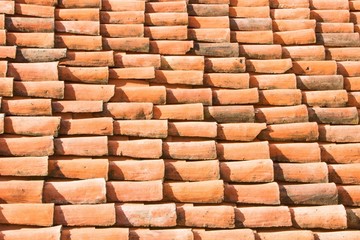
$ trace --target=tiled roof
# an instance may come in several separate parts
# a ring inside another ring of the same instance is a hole
[[[360,240],[360,235],[360,24],[360,0],[4,0],[0,1],[0,240],[216,240]]]

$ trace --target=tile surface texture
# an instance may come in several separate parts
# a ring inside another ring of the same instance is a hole
[[[281,240],[360,240],[360,0],[8,0],[0,0],[0,240],[36,239],[53,240]]]

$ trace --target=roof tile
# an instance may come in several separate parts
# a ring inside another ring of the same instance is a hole
[[[248,142],[255,140],[258,135],[262,130],[266,129],[266,124],[262,123],[227,123],[223,124],[218,124],[217,127],[217,138],[222,140],[239,141],[250,141]]]
[[[217,143],[217,146],[218,156],[220,160],[249,160],[264,159],[268,159],[270,158],[269,151],[269,147],[268,142],[253,142],[249,143]]]
[[[265,122],[268,124],[294,123],[299,122],[308,122],[308,110],[306,106],[304,105],[296,105],[298,106],[282,107],[267,107],[257,108],[256,111],[256,120],[259,122]]]
[[[304,163],[319,162],[323,160],[320,156],[320,148],[318,143],[270,143],[270,155],[273,160],[279,162]]]
[[[152,181],[133,182],[125,181],[108,181],[106,184],[107,200],[110,202],[142,202],[159,201],[163,199],[163,187],[162,180],[156,180]]]
[[[187,161],[177,160],[165,160],[165,179],[169,180],[178,181],[191,181],[195,182],[198,181],[217,180],[220,178],[219,167],[219,162],[216,160]]]
[[[1,202],[4,203],[42,203],[42,199],[43,187],[44,181],[36,180],[11,180],[7,181],[0,181],[0,194]],[[1,211],[4,211],[3,207]],[[10,211],[14,213],[14,210]],[[22,221],[26,221],[23,218]]]
[[[72,205],[56,205],[54,211],[54,224],[60,224],[64,226],[109,226],[114,225],[116,220],[114,204],[106,203],[108,204],[94,204]],[[96,217],[93,216],[96,215]]]
[[[164,200],[167,201],[177,202],[194,203],[219,203],[223,201],[224,197],[224,186],[222,180],[208,180],[210,181],[190,182],[166,182],[163,184],[164,190]]]
[[[305,183],[325,183],[329,181],[328,176],[328,167],[326,163],[320,162],[316,162],[312,163],[274,163],[274,177],[276,181],[288,182]],[[330,175],[330,170],[329,173]]]
[[[121,140],[117,141],[118,140],[109,140],[109,154],[117,156],[123,156],[135,158],[149,158],[153,159],[160,158],[162,154],[162,139],[140,139],[138,140],[125,141]],[[141,149],[141,151],[138,150]]]
[[[163,160],[145,160],[147,161],[139,160],[127,160],[123,161],[109,161],[109,179],[114,180],[138,181],[143,181],[160,180],[164,178],[165,170],[165,165]],[[107,169],[106,172],[107,174]]]
[[[177,220],[176,212],[176,208],[174,203],[166,203],[164,204],[116,204],[115,208],[117,216],[116,219],[116,225],[119,226],[144,227],[171,227],[176,226],[176,218]]]

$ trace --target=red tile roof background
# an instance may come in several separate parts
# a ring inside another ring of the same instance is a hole
[[[85,0],[0,0],[0,240],[32,239],[57,240],[256,240],[360,240],[360,227],[360,130],[359,119],[360,97],[360,0]]]

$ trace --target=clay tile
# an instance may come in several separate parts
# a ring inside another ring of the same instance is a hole
[[[12,180],[8,181],[0,181],[0,197],[2,203],[42,203],[43,185],[45,181],[33,180]],[[3,214],[1,215],[6,217]],[[2,211],[4,210],[2,207]],[[25,219],[22,220],[25,221]]]
[[[15,11],[15,2],[13,1],[1,1],[0,6],[0,10],[1,8],[0,13],[3,14],[13,14],[15,13],[14,9]]]
[[[224,4],[218,3],[220,4],[188,4],[187,7],[187,11],[190,16],[228,16],[229,14],[229,8],[228,4]]]
[[[281,203],[287,205],[330,205],[338,203],[338,191],[334,183],[316,183],[314,184],[309,184],[287,185],[280,185],[280,195]]]
[[[248,143],[217,143],[217,148],[218,156],[220,160],[249,160],[264,159],[268,159],[270,158],[268,142],[252,142]]]
[[[264,30],[266,31],[231,31],[231,42],[237,42],[243,44],[273,44],[273,31],[269,30]]]
[[[180,181],[199,181],[218,180],[220,176],[219,171],[219,163],[217,160],[201,161],[193,161],[171,160],[165,160],[165,179],[169,180]]]
[[[229,206],[189,206],[185,205],[177,207],[178,220],[177,221],[180,226],[192,227],[201,228],[199,227],[214,228],[235,228],[235,212],[233,207]]]
[[[125,140],[109,140],[109,154],[117,156],[123,156],[135,158],[149,158],[153,159],[160,158],[162,154],[162,139],[140,139],[138,140],[133,140],[129,141]],[[141,151],[138,150],[141,149]]]
[[[205,43],[195,42],[192,50],[191,53],[202,56],[211,57],[238,57],[239,55],[239,48],[237,43]]]
[[[214,237],[217,239],[233,239],[238,237],[244,240],[253,240],[255,239],[254,232],[250,229],[237,229],[217,230],[212,230],[210,231],[198,229],[193,229],[194,239],[195,240],[210,240]]]
[[[252,106],[211,106],[207,107],[204,107],[204,110],[205,120],[209,120],[214,121],[221,123],[229,123],[250,122],[254,122],[255,120],[255,116],[254,107]]]
[[[139,160],[128,160],[124,161],[109,161],[109,179],[113,180],[140,181],[162,180],[164,178],[165,170],[165,165],[163,160],[145,160],[147,161]]]
[[[260,105],[281,106],[285,106],[300,105],[302,100],[301,91],[298,89],[272,89],[270,90],[260,90],[259,93],[259,103]]]
[[[9,63],[8,66],[8,74],[6,74],[10,77],[14,77],[14,80],[31,81],[57,81],[58,79],[58,62],[49,62],[45,63]]]
[[[329,2],[328,2],[324,0],[310,0],[310,8],[313,9],[319,9],[326,10],[330,9],[331,10],[335,9],[338,10],[342,9],[346,10],[349,9],[349,1],[345,0],[336,0]]]
[[[360,196],[359,189],[357,185],[351,185],[347,186],[343,185],[344,186],[337,186],[337,187],[339,194],[339,204],[342,204],[346,206],[359,206],[360,204]]]
[[[106,24],[143,24],[145,21],[144,11],[126,11],[122,12],[104,11],[100,11],[100,22]]]
[[[312,121],[316,121],[317,123],[330,124],[358,124],[359,122],[359,118],[357,109],[355,107],[339,108],[320,108],[314,107],[316,108],[308,108],[309,116],[309,120]]]
[[[269,5],[269,0],[230,0],[230,6],[234,6],[249,7],[270,6]]]
[[[188,33],[187,26],[150,26],[144,28],[144,36],[156,40],[187,40],[188,38]],[[189,39],[193,39],[190,36]]]
[[[88,8],[80,9],[82,8],[68,9],[61,9],[57,8],[56,10],[55,8],[55,20],[74,21],[98,21],[100,20],[99,13],[99,9],[93,8]]]
[[[0,78],[0,96],[4,96],[11,97],[13,96],[13,78]]]
[[[67,205],[61,205],[55,206],[54,217],[54,224],[60,224],[66,226],[81,226],[79,227],[88,226],[109,226],[114,225],[116,220],[114,204],[108,204],[99,204]]]
[[[164,142],[163,145],[163,156],[168,158],[179,159],[195,160],[206,159],[214,159],[217,157],[216,150],[215,142],[213,141],[202,141],[200,142]]]
[[[316,32],[319,33],[350,33],[354,32],[354,23],[325,23],[321,22],[316,24]]]
[[[262,228],[275,227],[288,227],[292,226],[291,216],[288,207],[284,206],[274,206],[270,207],[266,206],[262,207],[251,207],[235,208],[236,226],[239,227]]]
[[[6,235],[6,238],[11,239],[24,239],[28,238],[41,239],[45,238],[49,240],[59,240],[61,237],[61,230],[62,226],[53,226],[55,227],[41,228],[25,228],[9,230],[0,231],[1,236],[2,235]]]
[[[16,51],[17,47],[15,46],[0,46],[0,58],[5,58],[3,59],[8,58],[15,59],[16,55]]]
[[[67,228],[62,230],[61,235],[61,239],[64,240],[74,240],[79,239],[90,238],[92,237],[98,239],[107,239],[128,240],[129,233],[129,229],[125,228],[99,228],[83,227],[81,228]]]
[[[204,105],[212,105],[212,94],[211,89],[207,88],[199,88],[195,89],[167,89],[166,92],[166,100],[167,104],[182,104],[201,103]]]
[[[54,204],[39,204],[35,203],[33,204],[25,203],[22,204],[0,204],[2,216],[1,215],[0,222],[3,224],[32,225],[35,226],[53,226]]]
[[[133,182],[121,181],[110,181],[106,183],[107,196],[107,200],[111,202],[128,202],[159,201],[163,199],[163,189],[162,180],[156,180],[154,181]]]
[[[54,139],[55,153],[59,155],[64,155],[87,156],[102,156],[108,154],[107,137],[105,136],[98,136],[96,137],[82,137],[62,138],[58,138]]]
[[[307,61],[312,60],[325,60],[325,50],[324,46],[284,46],[282,49],[282,56],[285,58],[290,58],[293,60]]]
[[[193,234],[191,230],[192,229],[167,229],[163,230],[145,229],[132,229],[134,230],[130,230],[129,239],[132,240],[166,240],[170,238],[173,238],[173,240],[193,240]]]
[[[224,193],[225,197],[224,201],[229,202],[233,202],[245,204],[249,204],[272,205],[280,205],[280,194],[279,187],[277,183],[267,183],[263,184],[253,184],[249,185],[229,184],[225,184],[225,188]]]
[[[166,89],[164,86],[160,86],[144,87],[139,86],[137,87],[116,87],[114,96],[109,101],[116,102],[150,102],[154,104],[165,104],[166,102]]]
[[[248,59],[259,59],[263,60],[270,59],[280,59],[282,55],[282,50],[281,45],[239,45],[240,56],[244,56]]]
[[[265,122],[268,124],[295,123],[298,122],[308,122],[309,117],[308,116],[308,110],[306,106],[304,105],[297,105],[299,106],[281,107],[267,107],[257,108],[256,111],[256,118],[257,122]]]
[[[114,121],[114,134],[129,136],[141,137],[152,138],[166,138],[168,134],[168,127],[167,120],[130,120],[132,121],[124,120],[116,120],[118,121]]]
[[[349,22],[350,18],[350,14],[349,10],[311,10],[310,13],[310,18],[313,19],[314,19],[318,22],[322,22],[339,23],[345,23]]]
[[[188,20],[188,14],[186,13],[169,13],[165,12],[167,13],[145,13],[145,24],[151,26],[169,26],[184,25],[188,25],[188,22],[191,23]]]
[[[102,115],[110,117],[112,117],[115,119],[139,120],[144,119],[151,119],[153,116],[153,104],[151,103],[121,103],[118,102],[114,103],[105,103],[104,106],[104,110],[102,114]]]
[[[204,118],[204,113],[203,104],[199,103],[195,103],[193,104],[189,104],[167,105],[158,105],[153,108],[154,114],[153,118],[156,119],[162,119],[183,120],[203,120]]]
[[[262,73],[284,73],[290,69],[291,69],[293,65],[292,64],[291,59],[277,59],[273,60],[246,60],[246,67],[247,71],[251,72]]]
[[[102,9],[100,10],[122,11],[145,11],[145,1],[127,0],[127,1],[107,0],[102,0]]]
[[[3,100],[2,103],[2,111],[8,115],[18,115],[22,116],[37,115],[51,115],[51,111],[52,109],[51,104],[51,100],[49,99],[11,99],[7,100]]]
[[[305,163],[312,162],[320,162],[321,160],[320,153],[320,149],[318,143],[271,143],[270,146],[270,155],[272,160],[279,162]]]
[[[150,41],[150,53],[153,53],[167,55],[184,55],[192,49],[194,45],[193,41],[181,41],[171,40],[173,41],[164,40],[158,41],[160,40],[152,40],[154,41]]]
[[[3,144],[3,147],[0,148],[0,155],[5,156],[46,156],[54,154],[53,147],[53,136],[45,136],[43,137],[32,137],[10,138],[1,138],[0,140]]]
[[[328,168],[326,163],[322,163],[318,162],[319,163],[301,163],[303,164],[295,163],[274,163],[274,176],[276,181],[290,182],[307,183],[324,183],[328,182]]]
[[[45,48],[53,48],[54,46],[55,41],[55,37],[54,33],[38,33],[12,32],[7,32],[6,37],[7,46],[8,45],[15,45],[19,47],[26,47]]]
[[[203,83],[203,71],[195,70],[155,70],[155,78],[152,82],[164,84],[164,83],[171,84],[177,84],[196,85],[202,85]]]
[[[187,3],[182,1],[177,1],[179,2],[149,2],[145,4],[145,10],[147,13],[164,12],[186,12],[187,10]]]
[[[294,239],[298,238],[304,240],[314,240],[314,235],[312,231],[306,230],[292,230],[288,231],[264,232],[259,232],[256,234],[259,238],[259,240],[270,240],[274,239],[281,240]]]
[[[245,58],[241,57],[242,58],[205,58],[205,72],[212,73],[210,72],[223,73],[240,73],[245,72],[246,65],[245,64]]]
[[[250,87],[257,87],[257,88],[262,90],[279,89],[296,89],[296,75],[294,74],[275,74],[277,75],[269,74],[253,74],[255,75],[250,75]]]
[[[297,86],[299,89],[304,90],[339,90],[343,89],[344,83],[344,79],[342,75],[314,75],[310,76],[296,76]]]
[[[308,8],[309,6],[309,0],[274,0],[270,0],[270,7],[273,8],[281,8],[279,9],[285,8],[283,9],[292,8]]]
[[[6,17],[5,25],[7,31],[12,32],[54,32],[54,19],[50,18],[42,18],[22,17]]]
[[[230,17],[249,18],[269,18],[270,16],[270,11],[268,6],[261,6],[257,7],[230,7],[228,11],[230,12],[228,13]]]
[[[52,101],[52,104],[53,112],[58,113],[86,113],[99,112],[103,111],[103,102],[101,101]]]
[[[298,142],[305,141],[309,142],[313,141],[317,141],[319,137],[318,127],[317,123],[309,122],[309,123],[306,122],[302,123],[292,123],[272,125],[268,125],[267,130],[263,130],[259,135],[259,139],[264,140],[278,141],[282,142],[287,141],[293,141]]]
[[[356,61],[346,61],[342,62],[337,62],[337,67],[339,74],[341,74],[346,77],[355,77],[360,76],[359,67],[360,66],[358,62]]]
[[[74,181],[52,182],[45,182],[43,194],[44,202],[48,203],[63,204],[85,204],[106,203],[106,196],[105,180],[101,178],[97,178],[95,179],[80,180]]]
[[[199,16],[189,16],[189,20],[188,25],[190,28],[229,28],[229,17],[227,16],[205,16],[207,17]]]
[[[64,97],[64,82],[60,81],[14,81],[13,86],[13,92],[15,96],[30,97],[52,98],[55,99],[63,99]]]
[[[360,142],[359,136],[358,133],[360,129],[358,125],[342,125],[344,126],[338,125],[339,126],[331,125],[320,125],[319,128],[319,132],[320,134],[319,139],[322,141],[331,142],[348,143],[346,142],[353,143]]]
[[[16,61],[19,62],[42,62],[40,63],[57,61],[66,57],[67,48],[63,48],[53,49],[49,48],[45,49],[35,48],[17,48],[16,55]]]
[[[31,4],[38,5],[53,6],[57,5],[58,1],[56,0],[19,0],[15,2],[20,3]]]
[[[59,79],[74,82],[86,83],[99,84],[105,84],[108,82],[109,76],[109,71],[108,67],[71,67],[61,66],[58,68],[59,72]]]
[[[164,190],[164,200],[167,201],[177,202],[194,203],[219,203],[223,201],[224,197],[224,186],[222,180],[208,180],[210,181],[190,182],[168,182],[163,184]]]
[[[346,213],[345,209],[343,205],[328,205],[326,206],[317,206],[295,207],[291,208],[291,213],[294,226],[298,228],[307,229],[311,228],[332,229],[347,229],[347,222]]]
[[[203,71],[204,69],[204,57],[202,56],[161,56],[161,66],[160,66],[162,70],[196,70]]]
[[[116,226],[127,227],[172,227],[176,226],[176,208],[174,203],[166,203],[164,204],[116,204],[115,208],[117,217],[116,222]]]
[[[322,144],[321,147],[321,157],[322,161],[329,163],[359,163],[359,159],[355,156],[360,152],[360,144],[356,143],[351,143],[349,144]]]
[[[80,135],[84,134],[89,135],[113,135],[113,119],[108,117],[104,117],[102,118],[95,118],[73,119],[62,119],[61,121],[61,125],[59,131],[60,134],[71,135]]]
[[[173,136],[192,137],[202,137],[215,138],[217,134],[217,128],[216,123],[210,122],[169,122],[168,125],[168,132],[169,136]]]
[[[92,85],[84,84],[65,84],[65,90],[64,99],[67,100],[75,100],[96,101],[100,101],[107,102],[113,97],[115,93],[114,86],[112,85],[100,85],[90,84]]]
[[[29,4],[16,3],[15,6],[15,13],[20,15],[29,16],[39,17],[48,18],[53,18],[54,16],[55,7],[51,6],[45,6],[41,5]]]
[[[101,6],[101,2],[103,1],[97,0],[76,0],[59,0],[58,5],[59,7],[64,8],[100,8]]]
[[[228,123],[224,124],[218,124],[217,129],[217,138],[222,140],[243,141],[253,141],[261,131],[261,130],[266,129],[266,124],[262,123]]]
[[[60,125],[60,117],[25,117],[9,116],[5,118],[4,124],[5,124],[4,132],[10,134],[26,135],[35,136],[43,136],[50,135],[57,136]]]
[[[337,48],[329,47],[331,48],[326,48],[326,55],[327,59],[329,59],[339,61],[354,61],[359,60],[359,56],[358,56],[360,49],[360,48],[356,47],[351,47]],[[341,52],[340,50],[341,48]]]
[[[273,164],[272,160],[265,159],[263,160],[242,161],[226,162],[221,162],[220,165],[221,178],[228,182],[245,182],[243,183],[250,182],[272,182],[274,179],[274,175]],[[236,190],[236,184],[234,188]],[[229,190],[231,189],[229,186]]]
[[[213,104],[216,105],[234,105],[245,104],[258,103],[259,101],[259,94],[257,88],[251,88],[249,89],[242,89],[236,90],[224,89],[214,90],[212,91],[213,97]]]
[[[318,107],[345,107],[348,101],[348,95],[346,91],[344,90],[327,90],[323,91],[303,91],[302,94],[303,103],[304,103],[309,106]]]
[[[225,73],[206,73],[208,74],[204,74],[204,85],[209,86],[225,88],[242,89],[249,88],[249,74],[247,73],[229,73],[231,74]]]
[[[310,17],[310,10],[308,7],[304,7],[302,8],[296,8],[290,9],[292,8],[278,9],[271,9],[270,11],[270,15],[272,19],[281,20],[302,19],[309,19]]]
[[[93,51],[98,50],[102,50],[102,37],[100,36],[90,36],[74,35],[56,34],[55,39],[55,47],[59,48],[67,48],[71,50],[89,50]]]
[[[100,26],[99,22],[93,21],[55,21],[55,31],[58,33],[67,33],[83,35],[100,35]]]
[[[295,30],[280,32],[274,32],[274,43],[284,45],[305,45],[312,44],[316,43],[316,35],[314,30],[312,29],[304,29],[300,30]]]
[[[72,159],[71,161],[65,160],[49,160],[48,168],[49,168],[49,177],[60,178],[83,179],[98,178],[102,178],[107,179],[108,171],[109,167],[108,166],[108,159]]]
[[[306,29],[315,29],[317,25],[317,24],[316,20],[311,19],[287,19],[283,20],[273,20],[272,24],[272,28],[274,32],[292,31]]]
[[[358,236],[360,232],[358,231],[334,231],[330,232],[320,232],[314,233],[316,239],[323,240],[335,240],[340,238],[341,237],[345,238],[349,240],[355,240]]]

